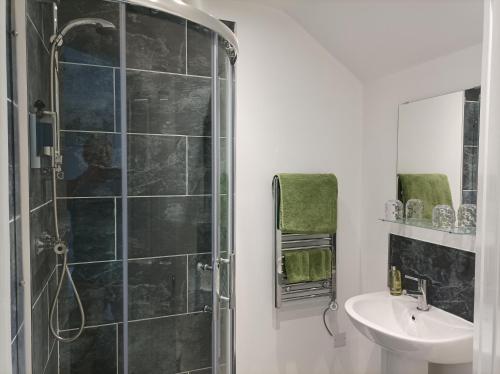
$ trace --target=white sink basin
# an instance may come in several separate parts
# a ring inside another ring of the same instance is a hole
[[[351,297],[345,304],[346,311],[354,325],[362,334],[375,343],[389,350],[409,355],[413,358],[440,364],[457,364],[472,362],[473,323],[437,308],[433,307],[427,312],[417,310],[417,301],[409,296],[392,296],[387,292],[377,292]]]

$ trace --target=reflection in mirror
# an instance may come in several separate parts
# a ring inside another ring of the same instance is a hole
[[[398,177],[398,197],[405,205],[409,199],[421,199],[424,205],[421,222],[415,223],[421,226],[432,227],[433,209],[439,205],[449,205],[456,213],[462,204],[476,204],[477,194],[480,87],[404,104],[399,106],[398,153],[397,171]],[[434,227],[450,232],[449,228]],[[439,214],[443,209],[436,209],[434,213]]]

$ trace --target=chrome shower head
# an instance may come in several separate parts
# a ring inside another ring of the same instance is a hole
[[[71,21],[65,25],[59,33],[52,38],[52,42],[58,47],[62,45],[63,38],[69,31],[76,27],[90,25],[96,26],[96,30],[109,29],[116,29],[116,26],[112,23],[106,20],[98,18],[82,18],[76,19]]]

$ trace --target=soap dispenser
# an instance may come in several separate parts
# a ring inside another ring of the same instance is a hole
[[[390,271],[389,274],[389,282],[390,294],[394,296],[398,296],[402,295],[402,290],[401,271],[397,270],[395,266],[392,266]]]

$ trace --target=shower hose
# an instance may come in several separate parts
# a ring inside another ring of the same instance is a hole
[[[53,208],[54,224],[56,239],[53,249],[57,256],[62,256],[62,268],[55,295],[54,295],[50,309],[49,324],[52,335],[58,340],[62,342],[72,342],[79,338],[83,331],[85,324],[85,315],[80,296],[72,278],[68,265],[68,246],[61,240],[59,231],[58,212],[56,196],[56,170],[53,169],[52,177],[53,187]],[[65,277],[67,276],[76,300],[80,314],[80,326],[72,336],[64,337],[59,334],[54,324],[54,315],[57,305],[57,303]]]

